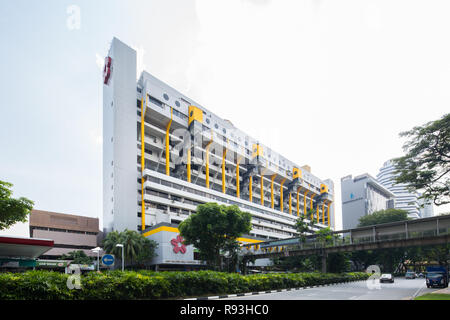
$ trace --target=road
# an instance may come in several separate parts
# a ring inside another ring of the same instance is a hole
[[[369,282],[363,281],[353,282],[341,284],[311,288],[271,293],[230,298],[221,300],[398,300],[409,299],[416,296],[435,291],[440,289],[427,289],[424,278],[412,279],[396,278],[394,283],[380,283],[376,281],[369,280]]]

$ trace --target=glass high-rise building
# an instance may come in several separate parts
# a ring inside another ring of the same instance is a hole
[[[389,160],[384,163],[377,176],[377,180],[385,187],[392,192],[395,196],[395,209],[402,209],[408,212],[408,216],[414,219],[433,215],[433,209],[432,205],[428,203],[422,208],[421,207],[422,202],[419,198],[420,194],[416,192],[412,192],[408,190],[408,186],[405,184],[395,184],[395,177],[398,175],[395,173],[396,169],[392,160]]]

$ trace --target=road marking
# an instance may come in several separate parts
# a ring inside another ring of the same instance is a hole
[[[355,300],[359,297],[357,296],[353,296],[349,298],[351,300]]]
[[[420,288],[419,286],[419,289],[413,294],[412,298],[415,298],[418,294],[425,286],[423,283]]]

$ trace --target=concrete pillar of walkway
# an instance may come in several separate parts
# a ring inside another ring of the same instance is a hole
[[[327,271],[327,254],[325,253],[324,254],[323,253],[321,258],[322,262],[322,273],[326,273]]]

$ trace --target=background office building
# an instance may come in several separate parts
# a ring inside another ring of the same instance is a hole
[[[386,188],[381,185],[375,178],[366,173],[352,178],[352,174],[341,179],[342,214],[343,229],[350,229],[358,226],[360,217],[371,214],[376,211],[394,208],[394,194]]]
[[[234,126],[231,121],[221,118],[145,71],[136,79],[136,51],[114,37],[105,61],[103,95],[103,231],[131,229],[141,231],[144,235],[156,237],[155,230],[171,230],[176,234],[178,224],[196,211],[197,205],[208,202],[238,206],[252,215],[252,231],[241,240],[246,242],[293,237],[297,234],[294,226],[299,215],[315,220],[317,229],[329,226],[334,228],[334,186],[332,180],[323,180],[312,174],[309,166],[301,166],[278,153]]]
[[[50,239],[54,241],[53,247],[39,258],[52,259],[57,259],[62,255],[74,251],[82,250],[89,256],[97,256],[91,250],[96,247],[99,242],[101,235],[99,228],[99,219],[75,215],[58,213],[39,210],[32,210],[29,218],[30,238],[37,238]]]
[[[408,217],[415,219],[433,216],[433,204],[428,202],[424,203],[423,199],[419,199],[420,194],[417,192],[412,192],[408,190],[406,184],[395,184],[395,180],[396,176],[394,163],[390,159],[384,163],[377,176],[378,182],[395,194],[395,208],[404,210],[408,212]]]

